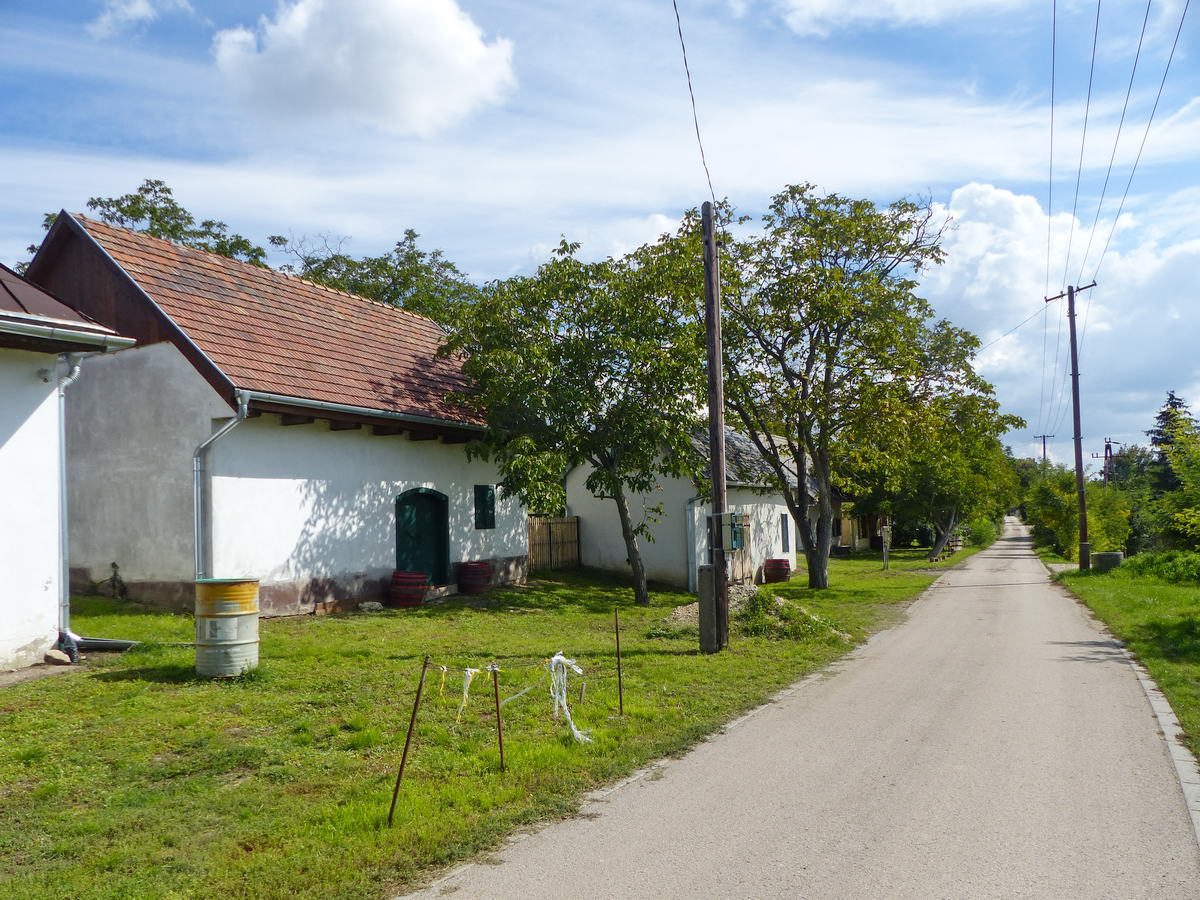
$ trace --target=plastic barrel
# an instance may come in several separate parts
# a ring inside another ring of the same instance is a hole
[[[466,594],[482,594],[490,587],[492,573],[492,564],[488,561],[475,561],[459,563],[458,582],[460,592]]]
[[[423,572],[401,571],[395,571],[392,577],[389,595],[389,605],[396,607],[416,607],[422,605],[428,589],[429,575]]]
[[[791,565],[789,560],[785,559],[769,559],[764,562],[763,569],[763,580],[768,583],[783,582],[789,580],[791,569]]]
[[[259,660],[259,582],[255,579],[202,579],[195,583],[195,630],[196,670],[199,675],[207,677],[228,677],[240,675],[257,667]]]

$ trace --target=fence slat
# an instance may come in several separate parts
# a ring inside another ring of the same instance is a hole
[[[539,517],[529,516],[528,521],[529,562],[530,570],[575,567],[580,565],[579,530],[579,517]]]

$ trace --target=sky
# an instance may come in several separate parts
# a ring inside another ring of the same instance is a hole
[[[146,178],[162,178],[198,218],[215,218],[262,244],[270,234],[346,237],[349,253],[379,253],[412,227],[478,280],[530,271],[564,235],[595,257],[620,253],[653,239],[707,197],[671,0],[58,0],[0,0],[0,262],[25,260],[45,211],[82,210],[89,197],[128,193]],[[756,217],[785,184],[811,182],[823,190],[884,202],[925,196],[953,219],[944,266],[925,277],[920,290],[940,315],[977,333],[984,345],[976,363],[1006,409],[1029,423],[1006,438],[1019,455],[1039,453],[1044,432],[1056,460],[1072,459],[1065,303],[1042,301],[1068,284],[1098,283],[1079,297],[1084,455],[1102,452],[1104,439],[1140,442],[1169,389],[1200,405],[1200,8],[1189,10],[1150,130],[1147,125],[1186,0],[1130,0],[1102,3],[1080,0],[678,0],[706,154],[716,194]],[[1052,104],[1051,15],[1056,17]]]

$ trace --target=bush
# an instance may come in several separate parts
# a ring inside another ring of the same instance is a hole
[[[1151,576],[1175,583],[1191,583],[1200,584],[1200,553],[1187,551],[1168,551],[1138,554],[1124,561],[1118,571],[1138,576]]]
[[[977,518],[967,523],[964,528],[966,541],[970,546],[986,547],[995,541],[999,533],[996,523],[987,518]]]

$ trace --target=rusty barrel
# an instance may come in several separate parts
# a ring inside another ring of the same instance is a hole
[[[474,595],[484,593],[490,587],[492,572],[492,564],[488,561],[460,562],[458,574],[458,584],[460,593]]]
[[[242,674],[257,667],[259,659],[259,582],[255,579],[201,579],[195,583],[196,670],[199,675],[209,677],[228,677]]]
[[[398,570],[393,573],[389,594],[389,605],[395,607],[416,607],[422,605],[428,591],[429,575],[423,572],[403,571]]]
[[[789,580],[791,569],[791,565],[789,560],[782,558],[766,559],[763,565],[763,580],[767,583],[783,582]]]

